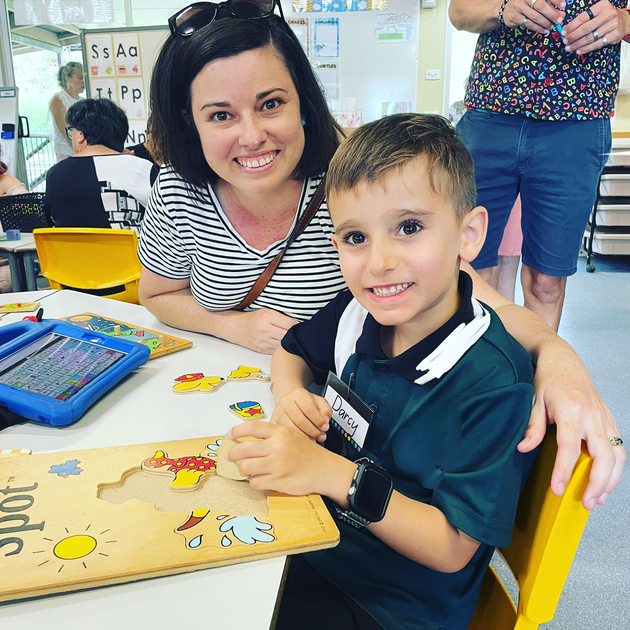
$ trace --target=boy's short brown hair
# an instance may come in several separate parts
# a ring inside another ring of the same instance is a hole
[[[401,169],[409,162],[423,156],[427,161],[427,173],[431,189],[451,202],[458,222],[476,205],[476,189],[472,157],[457,135],[454,128],[448,120],[438,115],[410,113],[392,115],[362,126],[341,145],[331,161],[327,176],[326,190],[327,198],[335,193],[349,191],[362,182],[374,183],[382,181],[392,169]]]

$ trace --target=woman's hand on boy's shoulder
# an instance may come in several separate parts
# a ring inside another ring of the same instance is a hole
[[[296,428],[303,434],[312,439],[321,442],[325,441],[327,432],[329,428],[329,421],[332,416],[332,410],[329,403],[323,398],[311,393],[303,388],[297,388],[279,399],[270,422],[287,427]]]
[[[269,422],[246,422],[231,428],[227,435],[230,439],[235,440],[246,437],[253,437],[258,439],[241,442],[229,450],[227,455],[230,461],[238,461],[240,474],[249,478],[250,487],[257,490],[271,490],[291,495],[324,494],[338,501],[344,501],[357,465],[352,462],[340,457],[321,447],[314,441],[292,428]]]

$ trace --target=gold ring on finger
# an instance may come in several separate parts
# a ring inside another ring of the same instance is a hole
[[[610,441],[611,445],[616,446],[623,445],[623,440],[619,437],[610,437]]]

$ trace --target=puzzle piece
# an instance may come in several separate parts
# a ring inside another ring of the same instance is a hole
[[[210,376],[212,377],[203,377],[203,373],[200,378],[194,379],[189,377],[196,376],[191,374],[192,375],[183,375],[174,380],[178,381],[172,388],[175,393],[182,394],[198,392],[205,392],[203,393],[213,392],[226,382],[222,377]]]
[[[32,312],[37,310],[40,306],[40,302],[20,302],[16,303],[11,303],[5,304],[0,306],[0,313],[19,312]]]
[[[256,380],[263,381],[267,381],[271,379],[270,374],[262,372],[262,368],[245,366],[240,365],[236,370],[233,370],[227,378],[228,381]]]
[[[242,419],[247,420],[257,420],[266,416],[260,403],[255,401],[241,401],[233,404],[229,406],[230,410]]]
[[[70,475],[80,475],[83,470],[77,466],[81,460],[73,459],[74,460],[69,460],[62,464],[55,465],[51,465],[49,473],[56,475],[60,477],[66,478]]]
[[[217,461],[216,474],[222,477],[239,481],[248,479],[249,478],[241,475],[238,468],[238,462],[234,461],[234,462],[226,460],[226,453],[240,442],[224,437],[217,451]]]
[[[210,458],[201,456],[187,456],[175,459],[169,458],[165,451],[157,451],[153,457],[143,461],[141,467],[143,471],[150,473],[161,475],[167,475],[173,477],[170,485],[173,490],[178,490],[185,491],[194,489],[199,483],[201,479],[205,474],[216,472],[216,461]]]

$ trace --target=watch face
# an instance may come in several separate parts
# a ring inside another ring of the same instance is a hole
[[[390,497],[392,486],[391,478],[376,466],[369,465],[364,468],[353,499],[355,510],[362,516],[375,521],[381,519]]]

